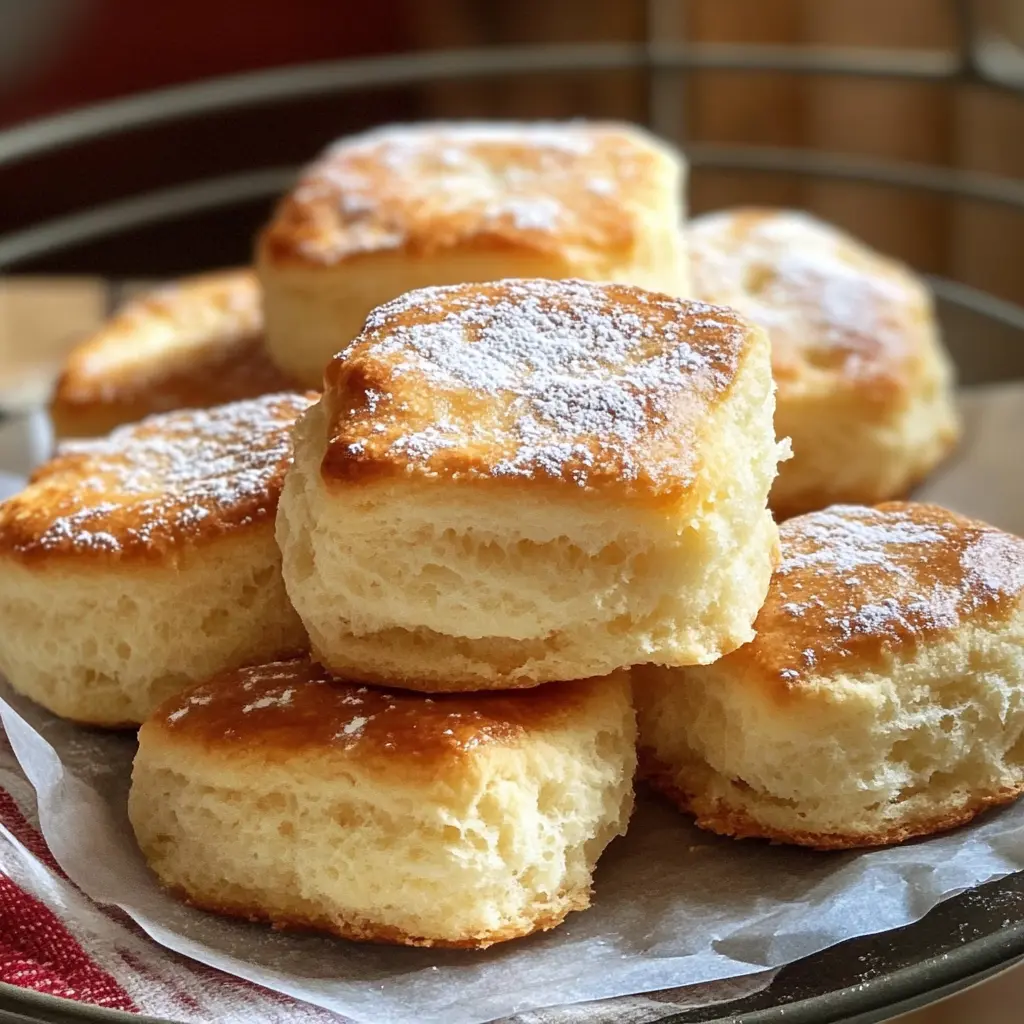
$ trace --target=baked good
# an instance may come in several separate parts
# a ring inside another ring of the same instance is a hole
[[[92,437],[104,435],[119,425],[138,421],[151,414],[189,408],[204,408],[290,389],[294,385],[270,359],[263,344],[261,298],[254,272],[241,269],[190,277],[129,302],[95,332],[84,339],[69,353],[51,399],[50,414],[57,437]]]
[[[765,504],[779,455],[772,426],[773,398],[766,336],[731,311],[618,285],[573,281],[524,280],[423,289],[376,309],[358,338],[326,369],[324,397],[296,427],[296,460],[286,479],[277,521],[286,587],[308,630],[317,659],[342,676],[426,690],[507,688],[599,675],[646,660],[675,665],[711,661],[752,637],[751,625],[767,589],[778,533]]]
[[[61,716],[94,725],[125,726],[140,723],[163,699],[221,670],[306,649],[305,632],[286,598],[274,536],[274,515],[285,470],[291,459],[291,427],[315,396],[280,394],[199,411],[163,414],[117,430],[104,440],[66,442],[53,459],[39,468],[24,491],[0,505],[0,670],[15,688]]]
[[[873,251],[849,235],[806,214],[785,210],[741,208],[698,217],[690,226],[694,296],[736,308],[769,331],[777,391],[776,430],[792,439],[793,458],[781,466],[769,503],[780,519],[840,502],[869,504],[905,496],[949,453],[959,437],[960,425],[954,398],[952,364],[942,345],[927,286],[907,267]]]
[[[636,685],[644,774],[704,828],[735,837],[758,837],[821,848],[886,845],[960,825],[988,807],[1013,800],[1024,787],[1024,540],[930,504],[888,503],[874,508],[839,506],[789,520],[780,527],[782,559],[757,622],[757,638],[713,665],[678,670],[640,669]]]
[[[513,277],[577,278],[622,282],[679,295],[687,294],[687,264],[681,236],[684,165],[681,155],[638,127],[614,123],[486,123],[464,122],[395,126],[340,140],[314,163],[279,207],[258,241],[256,263],[265,294],[268,348],[281,369],[311,387],[320,388],[324,367],[359,331],[370,309],[414,288]]]
[[[162,883],[202,908],[286,927],[310,927],[352,939],[410,945],[478,948],[557,926],[569,912],[588,907],[594,866],[610,840],[624,833],[634,800],[635,728],[627,673],[527,692],[436,697],[376,690],[332,678],[306,659],[243,669],[221,677],[165,704],[140,730],[128,811],[143,853]]]

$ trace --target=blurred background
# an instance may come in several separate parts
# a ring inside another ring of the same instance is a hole
[[[216,76],[336,59],[510,44],[644,41],[877,48],[904,56],[915,51],[924,67],[936,67],[968,47],[1006,78],[1024,74],[1024,0],[986,0],[965,4],[942,0],[325,0],[172,0],[0,0],[0,130],[86,105]],[[384,120],[447,116],[613,116],[654,122],[658,129],[692,143],[779,145],[1019,176],[1024,172],[1024,117],[1020,95],[989,85],[775,72],[706,70],[658,73],[653,83],[641,68],[599,73],[534,74],[326,94],[165,122],[0,166],[0,235],[121,197],[239,171],[299,164],[332,137]],[[865,185],[813,181],[784,174],[696,169],[691,197],[693,211],[749,201],[806,206],[925,270],[948,275],[1008,299],[1024,299],[1024,213],[1000,207]],[[196,223],[138,233],[29,260],[20,269],[165,274],[196,267]],[[268,209],[265,198],[202,220],[204,264],[243,261],[251,232]],[[974,26],[966,39],[965,8]]]

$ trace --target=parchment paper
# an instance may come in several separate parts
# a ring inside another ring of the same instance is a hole
[[[0,716],[19,760],[38,794],[41,825],[50,848],[71,879],[93,898],[123,907],[156,941],[203,962],[370,1024],[474,1024],[532,1009],[690,985],[704,985],[675,999],[676,1005],[734,998],[769,982],[770,970],[849,938],[913,923],[943,899],[967,888],[1024,868],[1024,802],[945,836],[875,852],[830,854],[726,840],[700,832],[653,797],[642,796],[628,836],[613,843],[598,868],[595,905],[554,932],[476,953],[381,948],[281,933],[192,911],[165,895],[154,882],[136,849],[124,810],[134,737],[93,732],[57,720],[1,684]],[[1024,485],[1020,445],[1024,443],[1024,387],[999,386],[964,394],[968,436],[960,453],[920,495],[1024,533]]]

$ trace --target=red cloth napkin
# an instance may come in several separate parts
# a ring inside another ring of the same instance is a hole
[[[5,736],[0,729],[0,982],[71,1000],[130,1013],[141,1013],[189,1024],[340,1024],[347,1019],[192,962],[157,945],[120,911],[95,904],[68,880],[51,854],[39,830],[33,790],[22,773]]]

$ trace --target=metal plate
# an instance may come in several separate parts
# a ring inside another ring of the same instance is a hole
[[[951,994],[999,972],[1024,955],[1024,877],[1024,872],[970,891],[943,903],[917,924],[877,936],[853,940],[784,968],[770,987],[759,994],[732,1003],[685,1012],[664,1018],[659,1024],[866,1024],[888,1019]],[[155,1024],[162,1019],[93,1007],[0,984],[0,1021],[69,1023],[85,1021],[114,1024]]]
[[[767,990],[734,1003],[697,1009],[665,1018],[664,1024],[832,1024],[865,1024],[886,1019],[970,985],[1024,956],[1024,876],[1023,872],[970,891],[942,903],[917,924],[891,932],[849,941],[784,968]],[[964,384],[1024,378],[1024,315],[1019,309],[957,284],[933,280],[947,343],[958,363]],[[48,1022],[94,1021],[145,1024],[155,1018],[96,1008],[0,984],[0,1020]]]

